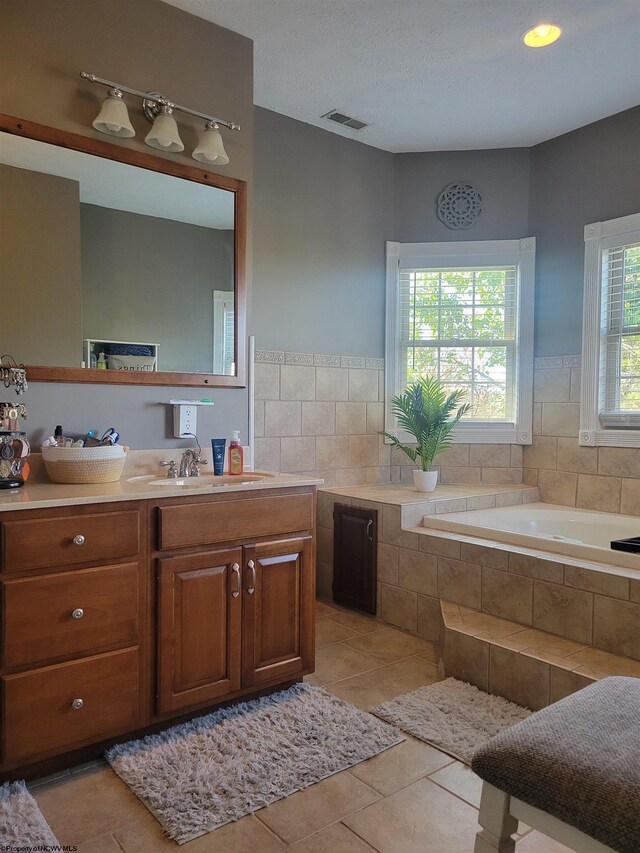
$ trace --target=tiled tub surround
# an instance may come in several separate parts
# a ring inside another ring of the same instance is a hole
[[[331,600],[333,549],[333,505],[337,503],[378,510],[378,616],[384,621],[405,629],[427,640],[438,641],[440,634],[439,597],[445,597],[452,571],[450,555],[452,542],[425,534],[419,526],[425,515],[521,504],[538,500],[537,489],[520,485],[439,486],[430,496],[419,494],[414,488],[401,485],[388,485],[353,487],[326,487],[318,492],[317,563],[318,594],[322,598]],[[443,567],[439,573],[439,561]]]
[[[292,473],[313,473],[323,478],[327,486],[341,486],[386,483],[412,483],[412,473],[416,466],[403,454],[386,445],[380,434],[384,426],[384,359],[378,358],[257,350],[255,357],[255,457],[257,468]],[[439,479],[442,484],[517,484],[522,483],[522,447],[506,445],[480,445],[458,444],[438,458]]]
[[[580,405],[581,359],[579,355],[553,358],[536,359],[534,375],[534,393],[533,444],[523,450],[523,482],[539,487],[541,498],[544,502],[628,515],[640,515],[640,449],[607,447],[583,447],[578,444]]]

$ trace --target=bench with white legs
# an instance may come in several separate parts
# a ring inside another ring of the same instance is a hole
[[[580,853],[638,853],[640,849],[640,678],[611,677],[595,683],[538,712],[493,738],[475,753],[471,768],[484,780],[479,818],[481,829],[476,838],[475,853],[513,853],[516,845],[512,837],[520,820]]]

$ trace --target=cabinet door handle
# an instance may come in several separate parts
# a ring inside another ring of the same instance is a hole
[[[250,585],[247,590],[248,594],[252,595],[255,591],[256,583],[256,572],[255,563],[252,559],[248,563],[248,567],[251,571],[252,575]]]
[[[238,563],[234,563],[232,566],[232,572],[235,577],[236,581],[236,588],[231,593],[233,598],[237,598],[240,593],[240,567]]]
[[[370,533],[373,522],[373,519],[369,519],[366,529],[366,534],[370,541],[372,541],[371,532]]]

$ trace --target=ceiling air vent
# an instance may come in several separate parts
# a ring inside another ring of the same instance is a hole
[[[324,118],[346,127],[356,130],[360,130],[369,125],[367,123],[349,116],[337,110],[331,110],[331,111],[321,117]]]

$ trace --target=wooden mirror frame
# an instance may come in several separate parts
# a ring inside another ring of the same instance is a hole
[[[0,130],[5,132],[191,181],[234,192],[235,296],[235,353],[236,375],[171,372],[145,372],[115,371],[87,368],[57,367],[26,365],[28,382],[37,381],[106,384],[215,387],[246,387],[246,315],[247,189],[246,182],[218,174],[104,141],[53,128],[0,113]]]

